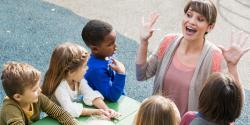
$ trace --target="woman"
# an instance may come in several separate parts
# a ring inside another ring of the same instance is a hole
[[[142,24],[143,27],[140,38],[141,42],[137,55],[136,62],[136,74],[139,81],[145,80],[154,76],[155,76],[154,87],[153,94],[160,94],[171,98],[177,106],[180,112],[181,116],[186,112],[192,110],[197,110],[198,104],[198,98],[205,80],[209,77],[211,73],[221,71],[226,68],[226,64],[224,58],[220,49],[206,39],[206,34],[212,30],[215,24],[217,13],[216,7],[211,0],[191,0],[186,5],[184,9],[184,16],[182,22],[182,35],[171,34],[166,36],[160,45],[158,50],[147,60],[147,53],[148,41],[154,32],[153,26],[160,14],[155,13],[151,14],[149,20],[145,22],[143,19]],[[243,50],[241,47],[236,48],[232,47],[225,51],[234,55],[229,55],[229,58],[235,55],[240,58],[248,49]],[[240,35],[240,36],[245,38],[238,38],[242,41],[243,46],[246,36]]]

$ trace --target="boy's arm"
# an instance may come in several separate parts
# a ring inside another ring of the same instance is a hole
[[[87,72],[85,76],[85,77],[89,83],[90,82],[93,85],[94,89],[98,90],[104,97],[106,99],[114,102],[118,100],[121,95],[122,95],[124,90],[125,82],[126,75],[124,74],[120,74],[116,73],[112,82],[111,77],[108,73],[110,72],[106,69],[102,68],[100,69],[92,69]]]
[[[77,120],[70,115],[70,114],[60,107],[47,98],[45,95],[41,94],[39,97],[39,98],[41,102],[40,107],[41,105],[42,110],[48,114],[50,116],[58,120],[61,124],[66,125],[78,125],[78,124]]]

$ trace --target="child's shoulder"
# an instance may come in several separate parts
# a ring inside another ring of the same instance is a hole
[[[185,113],[182,118],[181,121],[180,125],[188,125],[198,116],[196,114],[198,113],[193,111],[189,111]]]
[[[5,114],[6,116],[6,114],[15,113],[21,112],[21,107],[13,100],[7,97],[5,98],[4,98],[1,109],[1,114]]]
[[[88,65],[90,69],[90,66],[92,68],[96,68],[106,66],[108,62],[107,60],[102,60],[97,58],[93,55],[91,55],[88,61]]]
[[[92,72],[102,73],[106,71],[108,68],[108,60],[102,60],[94,58],[90,58],[88,61],[87,66],[88,64],[88,68],[87,73]]]
[[[5,124],[14,123],[18,121],[19,122],[25,121],[24,120],[23,118],[24,114],[22,110],[19,106],[14,100],[8,99],[4,99],[3,103],[2,104],[0,115],[0,124]]]
[[[189,111],[187,112],[183,115],[183,119],[184,117],[195,118],[197,116],[197,112],[193,111]]]
[[[4,96],[3,103],[3,107],[6,106],[10,106],[15,105],[13,106],[17,106],[19,105],[15,102],[17,101],[15,101],[10,98],[6,96],[5,98]]]

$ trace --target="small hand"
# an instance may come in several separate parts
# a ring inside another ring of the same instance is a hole
[[[249,46],[247,49],[245,46],[245,44],[248,38],[248,35],[246,33],[242,32],[240,32],[236,33],[232,32],[231,37],[231,46],[229,48],[225,48],[221,46],[218,47],[222,50],[222,52],[224,57],[228,65],[237,65],[237,64],[242,56],[247,52],[250,50]]]
[[[108,112],[103,109],[95,109],[95,113],[94,111],[93,115],[98,115],[102,118],[100,119],[105,119],[109,120],[110,119],[110,115],[109,112]]]
[[[109,116],[107,117],[112,118],[120,116],[120,113],[119,113],[112,109],[105,109],[105,111],[109,113]]]
[[[117,60],[113,59],[112,58],[112,63],[108,65],[113,69],[113,70],[120,74],[125,74],[125,68],[123,64]]]
[[[154,31],[153,26],[158,18],[159,17],[159,13],[153,12],[155,13],[151,13],[149,18],[145,23],[144,17],[142,17],[142,26],[140,34],[140,37],[141,41],[147,41],[152,35]]]

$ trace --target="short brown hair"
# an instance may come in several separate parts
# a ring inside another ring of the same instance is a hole
[[[215,24],[217,16],[217,10],[214,4],[211,0],[190,0],[186,5],[184,8],[184,13],[186,13],[190,7],[193,11],[197,12],[205,17],[209,24],[212,25],[210,24]]]
[[[8,97],[13,99],[13,95],[18,93],[22,95],[25,89],[25,88],[36,85],[36,84],[40,79],[40,77],[41,73],[31,65],[25,63],[21,63],[12,61],[5,64],[4,64],[1,78],[3,87],[5,92]]]
[[[240,116],[240,115],[243,104],[243,95],[242,88],[230,75],[221,73],[213,73],[208,79],[205,84],[199,97],[199,104],[198,109],[201,114],[208,120],[223,125],[225,125],[231,122],[236,121],[234,120]]]
[[[171,100],[159,95],[155,95],[153,96],[152,96],[143,101],[142,105],[140,107],[136,117],[135,118],[135,125],[179,125],[180,118],[180,114],[175,112],[178,112],[178,110],[176,106]]]

